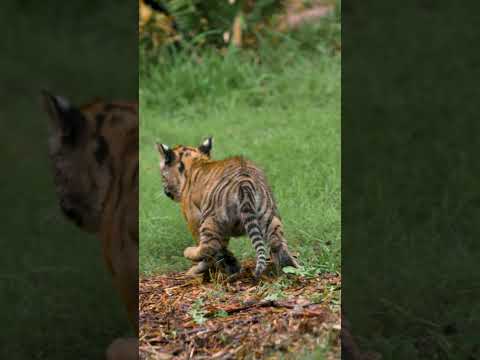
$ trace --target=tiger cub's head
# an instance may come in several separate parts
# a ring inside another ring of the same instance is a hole
[[[195,148],[181,145],[178,145],[172,148],[164,144],[157,143],[156,146],[160,156],[160,170],[165,194],[174,201],[180,201],[181,197],[181,192],[190,168],[194,160],[201,159],[209,159],[213,143],[213,139],[210,137],[203,141],[201,145]]]
[[[105,201],[115,172],[115,164],[113,160],[121,150],[118,146],[126,136],[125,126],[112,125],[115,121],[122,124],[123,118],[110,109],[111,105],[98,101],[79,107],[74,106],[64,97],[56,96],[44,91],[42,95],[43,105],[49,116],[49,154],[53,167],[55,185],[60,207],[64,215],[84,230],[93,233],[98,232]],[[136,124],[131,124],[133,130]]]

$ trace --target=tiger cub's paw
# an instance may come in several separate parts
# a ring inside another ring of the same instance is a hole
[[[239,262],[235,257],[232,252],[225,248],[216,253],[214,260],[216,269],[223,272],[229,276],[237,273],[241,271],[241,266]]]
[[[192,266],[186,273],[186,275],[190,276],[194,276],[199,275],[206,272],[209,268],[209,266],[208,262],[204,261],[202,261]]]
[[[198,254],[198,247],[187,247],[184,251],[184,257],[190,260],[196,261]]]

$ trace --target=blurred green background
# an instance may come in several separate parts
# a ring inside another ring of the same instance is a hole
[[[478,119],[478,100],[479,56],[473,46],[478,38],[475,28],[477,13],[476,8],[447,1],[406,1],[394,11],[383,2],[370,3],[350,2],[344,4],[343,24],[345,52],[343,57],[342,116],[342,153],[344,167],[342,171],[342,246],[343,293],[342,304],[347,313],[354,333],[361,336],[363,346],[381,353],[384,360],[419,359],[480,359],[480,281],[478,266],[480,256],[479,227],[480,210],[478,150],[480,146],[480,123]]]
[[[3,169],[0,188],[2,203],[0,214],[2,224],[0,232],[0,359],[101,359],[105,349],[114,337],[128,334],[128,325],[124,311],[118,300],[102,261],[100,243],[97,239],[82,232],[63,218],[58,208],[47,153],[47,118],[40,105],[39,90],[45,88],[66,96],[78,104],[97,96],[109,99],[136,99],[138,90],[138,45],[137,32],[138,6],[130,1],[25,1],[2,1],[0,16],[2,32],[0,67],[0,161]]]

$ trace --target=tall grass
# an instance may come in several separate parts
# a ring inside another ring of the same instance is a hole
[[[213,50],[202,53],[200,58],[179,55],[172,59],[152,63],[141,60],[140,95],[141,117],[140,144],[140,271],[145,274],[188,268],[188,263],[182,256],[183,249],[193,241],[187,230],[178,206],[163,195],[158,168],[158,157],[153,146],[156,140],[169,144],[197,145],[207,134],[214,137],[213,157],[217,159],[240,154],[250,158],[265,170],[272,186],[285,225],[286,235],[291,248],[298,253],[303,264],[330,271],[339,270],[340,266],[340,56],[332,51],[329,38],[318,36],[318,31],[303,33],[299,38],[283,39],[279,46],[264,46],[259,53],[245,52],[232,49],[224,56]],[[231,241],[233,252],[241,258],[253,256],[252,247],[246,238]]]

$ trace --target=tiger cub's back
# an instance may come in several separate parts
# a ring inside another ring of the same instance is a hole
[[[195,262],[209,262],[227,247],[229,238],[245,234],[249,236],[257,256],[256,277],[266,269],[267,245],[270,245],[270,255],[277,267],[290,266],[297,266],[297,261],[290,255],[283,232],[283,227],[272,192],[262,170],[250,161],[240,157],[233,157],[222,160],[212,160],[210,156],[213,142],[209,137],[197,148],[181,145],[171,148],[164,144],[156,144],[160,155],[160,168],[164,185],[164,192],[172,199],[181,203],[183,213],[192,234],[199,242],[199,246],[185,249],[184,256]],[[190,273],[206,269],[206,264],[202,263],[196,269],[192,268]]]

